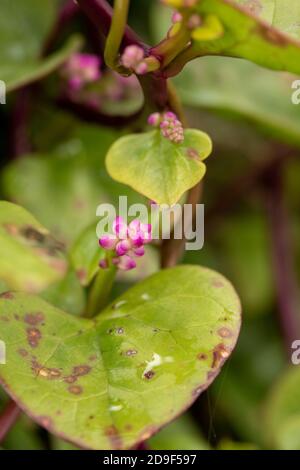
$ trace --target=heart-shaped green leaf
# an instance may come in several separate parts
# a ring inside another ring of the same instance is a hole
[[[63,247],[60,242],[53,238],[43,226],[38,223],[34,217],[23,208],[1,200],[0,205],[0,279],[6,282],[10,289],[24,290],[31,292],[38,292],[44,289],[50,284],[63,278],[66,272],[67,267],[67,263],[63,253]]]
[[[240,302],[231,284],[222,276],[211,270],[194,266],[183,266],[158,273],[132,288],[106,309],[93,321],[68,315],[35,296],[21,293],[9,293],[0,297],[0,337],[6,343],[7,357],[6,365],[0,366],[0,379],[7,391],[29,415],[47,429],[83,447],[98,449],[127,449],[148,438],[188,407],[214,379],[235,345],[240,327]]]
[[[189,129],[184,131],[184,141],[180,144],[174,143],[163,137],[159,130],[146,133],[129,135],[121,138],[112,145],[106,157],[106,167],[111,177],[120,182],[128,185],[145,196],[159,204],[174,205],[186,191],[198,183],[204,176],[206,169],[203,160],[209,156],[212,150],[212,144],[208,135],[198,130]]]
[[[274,70],[286,70],[293,73],[300,73],[300,42],[288,36],[252,15],[245,9],[243,9],[233,1],[229,0],[199,0],[195,8],[201,16],[203,21],[202,25],[192,33],[194,39],[192,47],[192,50],[200,56],[207,55],[222,55],[232,57],[242,57]],[[213,37],[215,31],[215,37]]]

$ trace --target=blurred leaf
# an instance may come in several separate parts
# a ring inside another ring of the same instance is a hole
[[[276,385],[270,393],[265,404],[265,423],[264,430],[266,434],[267,440],[272,447],[283,450],[300,450],[300,400],[299,396],[300,384],[300,371],[299,367],[293,367],[288,370],[278,381]]]
[[[243,441],[250,442],[262,448],[266,446],[266,434],[265,429],[262,425],[262,406],[270,389],[285,367],[285,357],[282,345],[282,341],[278,334],[273,317],[244,319],[243,326],[237,347],[223,375],[216,381],[211,390],[214,400],[212,405],[214,410],[214,420],[226,420],[226,429],[230,429]]]
[[[216,236],[223,246],[220,254],[222,266],[222,270],[233,282],[241,298],[244,313],[247,315],[266,314],[270,311],[274,300],[274,285],[272,269],[272,262],[269,247],[269,241],[266,223],[262,217],[258,215],[253,215],[248,211],[248,215],[228,218],[221,230]]]
[[[208,450],[210,445],[206,442],[197,426],[191,417],[185,414],[159,432],[148,441],[151,450]]]
[[[71,250],[70,255],[71,262],[82,285],[86,286],[89,285],[99,269],[99,263],[101,259],[105,257],[105,252],[99,245],[99,241],[96,234],[96,227],[94,223],[93,225],[87,228],[79,237],[74,244]]]
[[[202,17],[204,27],[207,18],[215,18],[219,22],[223,32],[217,35],[215,39],[196,40],[201,30],[201,26],[193,32],[195,39],[191,47],[199,56],[210,55],[220,55],[232,57],[239,57],[247,59],[265,67],[276,70],[288,71],[294,73],[300,73],[300,42],[281,33],[267,24],[260,21],[256,18],[247,14],[245,10],[238,9],[231,0],[200,0],[195,7]],[[300,20],[300,14],[298,19],[290,17],[293,23]]]
[[[7,283],[10,289],[17,290],[23,290],[29,292],[38,292],[44,289],[52,283],[64,277],[67,267],[67,263],[63,253],[63,246],[54,238],[47,231],[31,214],[24,209],[18,206],[1,200],[0,205],[0,278]]]
[[[259,448],[254,444],[249,443],[235,442],[228,439],[222,439],[218,446],[218,450],[259,450]]]
[[[140,134],[132,134],[117,140],[109,150],[106,159],[106,165],[109,175],[118,181],[128,185],[148,198],[159,204],[174,205],[184,193],[202,179],[206,170],[203,160],[208,157],[212,150],[212,144],[210,138],[204,133],[198,130],[188,129],[185,133],[184,142],[179,144],[174,143],[162,136],[160,131],[156,130],[151,132]]]
[[[0,55],[0,79],[4,81],[8,92],[31,82],[44,77],[61,65],[69,56],[81,46],[81,40],[77,37],[72,39],[59,51],[54,53],[46,58],[41,58],[41,52],[43,44],[50,30],[55,18],[57,1],[51,0],[21,0],[1,0],[0,35],[1,50]]]
[[[74,137],[60,146],[52,155],[47,156],[39,155],[25,156],[9,165],[5,170],[2,178],[4,190],[7,197],[21,204],[36,215],[58,237],[68,243],[72,242],[94,220],[96,226],[96,208],[103,201],[109,202],[102,187],[101,169],[106,151],[114,139],[114,133],[100,128],[93,128],[93,131],[78,130]]]
[[[184,103],[189,106],[203,108],[239,120],[244,120],[251,123],[261,132],[276,139],[294,145],[300,146],[299,128],[300,124],[300,108],[292,104],[291,99],[292,92],[291,85],[294,78],[285,74],[266,70],[245,61],[236,59],[209,57],[190,64],[184,70],[175,80],[175,84]]]
[[[260,17],[276,28],[296,38],[300,38],[300,5],[298,0],[234,0],[235,2],[248,9],[251,13]]]
[[[183,266],[160,272],[136,285],[103,311],[96,319],[88,320],[68,315],[35,296],[19,293],[12,294],[12,298],[0,298],[0,317],[7,316],[6,329],[0,333],[7,346],[8,363],[0,368],[1,381],[9,394],[45,428],[58,435],[63,435],[78,445],[95,449],[127,449],[148,438],[170,421],[195,400],[200,393],[210,385],[231,353],[238,337],[240,325],[240,302],[232,286],[224,277],[213,271],[201,267]]]
[[[81,286],[77,276],[75,272],[69,271],[64,279],[50,286],[44,291],[39,295],[48,302],[57,307],[71,314],[81,316],[84,312],[86,302],[86,298],[84,290]]]

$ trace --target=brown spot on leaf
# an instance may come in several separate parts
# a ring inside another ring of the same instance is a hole
[[[30,327],[32,328],[27,328],[26,333],[27,331],[27,339],[29,344],[32,348],[36,348],[39,344],[39,342],[41,339],[42,335],[39,329],[38,329],[34,327]]]
[[[112,448],[117,450],[122,448],[122,441],[120,436],[116,427],[112,425],[112,426],[109,427],[105,429],[105,434],[109,439],[111,443]]]
[[[43,366],[40,364],[38,362],[34,357],[31,362],[31,367],[37,377],[38,376],[45,378],[49,380],[55,380],[61,377],[61,370],[57,368],[51,368]]]
[[[199,353],[197,356],[198,359],[201,360],[206,360],[207,358],[207,354],[203,353]]]
[[[97,359],[97,355],[95,353],[93,356],[92,354],[89,358],[89,361],[95,361]]]
[[[155,372],[152,370],[149,371],[144,374],[144,378],[148,380],[152,379],[155,375]]]
[[[124,355],[128,357],[130,357],[135,356],[138,352],[137,350],[131,349],[130,350],[124,351],[123,354]]]
[[[116,327],[116,332],[119,336],[120,335],[124,334],[124,329],[121,327],[117,328]]]
[[[229,338],[233,336],[233,333],[229,328],[223,327],[218,330],[219,337],[220,335],[223,338]]]
[[[80,366],[75,366],[73,369],[73,375],[78,377],[81,376],[87,375],[91,370],[91,367],[87,365],[78,365]]]
[[[261,36],[267,41],[276,45],[276,46],[283,47],[289,45],[289,40],[282,34],[276,30],[274,28],[259,24],[257,24],[255,28],[255,29],[260,36]]]
[[[42,243],[43,243],[45,239],[45,235],[39,231],[35,228],[31,226],[27,226],[21,229],[21,233],[23,236],[25,238],[29,240],[34,241],[41,244]]]
[[[214,279],[212,282],[212,286],[216,288],[220,288],[224,287],[224,283],[221,281],[217,279]]]
[[[19,349],[18,350],[18,354],[22,357],[26,357],[28,354],[29,353],[25,350],[27,349],[21,348]]]
[[[64,377],[64,381],[67,383],[72,384],[70,383],[74,383],[76,382],[78,378],[75,376],[72,375]]]
[[[80,269],[76,271],[76,272],[77,277],[81,283],[84,283],[86,279],[87,273],[85,269]]]
[[[38,324],[43,322],[44,320],[44,316],[41,312],[37,312],[35,313],[29,313],[24,316],[24,321],[28,324],[32,325],[33,326],[38,325]]]
[[[10,235],[14,236],[18,235],[19,232],[19,228],[14,224],[10,224],[8,223],[3,225],[5,229]]]
[[[10,300],[14,299],[14,296],[12,292],[5,292],[1,294],[0,293],[0,298],[7,299],[5,300]]]
[[[187,151],[187,157],[194,160],[199,160],[200,158],[200,156],[196,149],[192,148],[188,148]]]
[[[4,322],[8,322],[6,323],[10,322],[10,321],[9,317],[2,315],[1,317],[0,315],[0,320]]]
[[[48,416],[40,416],[38,419],[41,425],[42,426],[46,428],[52,427],[52,418]]]
[[[219,368],[224,361],[225,359],[229,357],[230,353],[227,348],[222,344],[218,344],[213,351],[213,355],[212,368]]]
[[[81,386],[77,385],[72,385],[68,387],[68,391],[73,394],[78,395],[82,393],[83,389]]]
[[[258,16],[261,13],[262,9],[262,5],[260,0],[246,0],[243,6],[251,13]]]

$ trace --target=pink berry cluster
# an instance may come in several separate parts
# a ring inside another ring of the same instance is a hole
[[[145,254],[144,245],[149,243],[152,241],[152,237],[151,233],[152,229],[150,224],[144,224],[136,219],[131,222],[127,225],[123,220],[122,217],[116,217],[113,223],[113,234],[104,235],[100,238],[99,243],[100,246],[109,252],[107,257],[100,261],[100,267],[103,269],[107,269],[111,263],[121,270],[126,271],[136,268],[136,264],[135,257],[141,257]]]
[[[160,127],[162,135],[167,139],[173,142],[178,143],[182,143],[184,140],[184,131],[183,126],[181,122],[173,112],[168,111],[162,114],[158,113],[154,113],[149,116],[148,120],[148,124],[155,127]]]
[[[71,91],[76,91],[80,90],[83,86],[94,81],[98,80],[101,76],[100,65],[101,67],[101,59],[95,55],[91,54],[83,53],[74,53],[68,60],[63,67],[62,72],[63,76],[67,79]]]
[[[147,63],[144,61],[145,57],[144,54],[144,50],[140,47],[136,45],[131,45],[126,47],[121,57],[121,64],[125,67],[132,70],[137,73],[141,75],[147,73],[148,69]]]

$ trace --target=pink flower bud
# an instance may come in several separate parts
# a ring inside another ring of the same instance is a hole
[[[97,56],[90,54],[86,54],[76,53],[71,56],[62,69],[62,74],[67,78],[70,87],[72,91],[82,88],[85,84],[93,82],[99,79],[101,75],[100,68],[101,64],[101,60]]]
[[[191,15],[188,21],[188,28],[190,29],[194,29],[200,26],[202,22],[201,18],[198,14],[195,14]]]
[[[152,113],[148,118],[148,124],[152,126],[157,127],[159,126],[161,120],[161,116],[160,113],[156,112],[158,113]]]
[[[172,20],[171,18],[172,23],[179,23],[181,22],[183,18],[181,14],[178,12],[174,12],[172,16]]]
[[[121,62],[124,67],[131,69],[135,69],[136,65],[137,66],[143,61],[144,57],[144,52],[142,48],[136,45],[132,45],[126,47],[121,57]]]
[[[144,256],[145,252],[145,250],[143,246],[142,246],[140,247],[139,247],[135,249],[134,248],[134,252],[135,256],[140,257]]]
[[[148,66],[146,62],[142,62],[140,63],[136,66],[135,67],[134,69],[137,74],[142,75],[146,74],[148,71]]]
[[[102,259],[99,263],[99,267],[102,269],[108,269],[109,265],[107,260],[106,259]]]
[[[132,247],[132,246],[129,240],[123,240],[117,244],[116,249],[116,253],[118,256],[122,256],[126,254]]]
[[[163,119],[160,125],[162,135],[169,140],[174,142],[177,143],[182,143],[184,139],[184,132],[182,124],[177,118],[177,116],[172,112],[167,112],[163,114]]]
[[[104,235],[100,238],[99,243],[99,245],[106,250],[110,250],[114,249],[118,241],[116,237],[113,235]]]
[[[119,258],[119,263],[117,264],[119,269],[124,271],[128,271],[133,269],[136,268],[136,263],[130,256],[126,255],[122,256],[124,257]]]
[[[118,217],[117,216],[113,223],[113,230],[119,239],[126,239],[127,237],[127,230],[128,230],[127,226],[124,222],[121,216]]]

